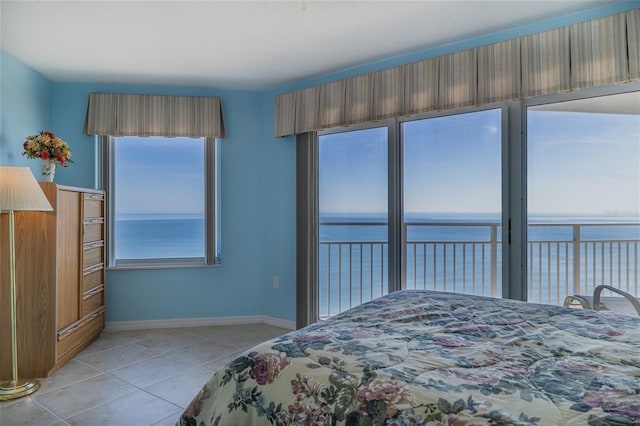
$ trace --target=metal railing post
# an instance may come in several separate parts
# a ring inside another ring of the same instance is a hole
[[[490,251],[491,263],[490,268],[491,272],[491,293],[493,297],[497,297],[497,225],[493,224],[490,228]]]
[[[574,294],[580,294],[580,266],[581,262],[580,249],[581,240],[580,231],[580,225],[574,224],[572,226],[573,236],[573,282]]]
[[[401,253],[401,279],[402,289],[407,289],[407,261],[408,245],[407,238],[408,232],[407,225],[403,220],[402,224],[401,241],[400,247]],[[416,288],[416,284],[414,279],[414,288]],[[415,263],[415,257],[414,260]]]

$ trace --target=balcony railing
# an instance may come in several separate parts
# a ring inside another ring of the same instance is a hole
[[[530,223],[527,258],[528,301],[560,305],[569,294],[591,294],[598,284],[608,284],[635,295],[640,295],[640,246],[640,223]],[[500,297],[502,293],[502,248],[501,225],[496,223],[472,223],[410,222],[403,225],[405,239],[403,273],[405,278],[404,289],[428,289]],[[324,318],[333,315],[388,292],[387,264],[388,260],[388,244],[383,238],[355,241],[345,240],[321,241],[319,257],[320,316]],[[322,222],[321,227],[351,226],[362,227],[377,227],[385,233],[387,224],[383,222]]]

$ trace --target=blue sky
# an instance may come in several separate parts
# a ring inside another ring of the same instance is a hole
[[[546,111],[530,111],[528,115],[528,205],[530,213],[592,214],[601,215],[613,212],[635,212],[637,216],[640,209],[640,115],[604,114]]]
[[[501,211],[501,110],[487,110],[471,113],[447,116],[404,123],[402,127],[404,138],[404,165],[405,203],[404,208],[406,213],[435,212],[480,213],[496,213]]]
[[[622,214],[637,214],[640,210],[640,116],[625,114],[599,114],[578,112],[539,111],[531,109],[528,115],[528,209],[531,214],[593,215]],[[405,213],[429,212],[498,213],[501,207],[501,111],[487,110],[472,113],[405,122],[402,129],[404,137],[404,183]],[[322,136],[320,146],[320,209],[322,213],[349,212],[366,213],[385,212],[387,208],[387,164],[386,127]]]
[[[404,123],[402,130],[404,137],[404,152],[405,211],[409,213],[424,212],[499,212],[501,203],[500,184],[500,110],[490,110],[461,115],[449,116]],[[385,127],[323,136],[320,145],[320,208],[323,213],[336,212],[384,212],[387,208],[387,131]]]
[[[320,163],[319,174],[320,190],[319,199],[321,212],[353,212],[357,213],[378,212],[383,212],[387,210],[387,175],[388,171],[387,158],[387,127],[380,127],[352,132],[340,133],[323,136],[319,145],[319,153]]]
[[[123,137],[116,142],[116,153],[117,171],[115,184],[120,190],[114,191],[116,208],[119,213],[149,213],[161,211],[168,213],[202,213],[204,209],[204,139],[176,138],[167,139],[152,137],[145,138]],[[126,185],[125,190],[120,189],[123,183]]]

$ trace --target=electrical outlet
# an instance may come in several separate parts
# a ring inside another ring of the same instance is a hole
[[[273,284],[273,288],[279,288],[279,277],[277,276],[273,276],[272,282]]]

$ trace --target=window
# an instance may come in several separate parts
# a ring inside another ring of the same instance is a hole
[[[369,299],[401,288],[434,290],[527,300],[531,302],[561,305],[568,294],[591,294],[596,285],[608,284],[639,297],[640,293],[640,94],[636,83],[628,88],[613,87],[584,89],[576,93],[550,95],[481,108],[471,108],[387,121],[386,128],[377,122],[364,130],[342,128],[319,132],[319,210],[318,291],[320,317],[331,316]]]
[[[502,296],[502,189],[501,167],[502,159],[502,109],[490,109],[402,122],[403,161],[404,227],[406,258],[405,286],[410,289],[426,289],[498,297]]]
[[[320,132],[318,140],[319,245],[318,250],[318,312],[321,319],[401,288],[437,290],[498,297],[502,296],[502,220],[503,108],[458,111],[448,115],[432,115],[426,118],[390,121],[383,128],[378,124],[363,129]]]
[[[388,156],[387,127],[376,127],[367,129],[321,135],[318,142],[319,156],[319,275],[318,279],[319,303],[319,314],[322,319],[387,293],[388,289],[388,219],[387,172]]]
[[[216,175],[216,142],[213,138],[161,137],[122,136],[106,138],[107,175],[106,179],[109,199],[109,267],[164,267],[209,265],[220,262],[220,245],[217,218],[216,186],[219,181]]]
[[[592,294],[596,285],[607,284],[640,297],[640,272],[639,261],[640,235],[640,91],[534,105],[527,107],[528,263],[528,300],[541,303],[560,304],[566,296],[574,294]]]

